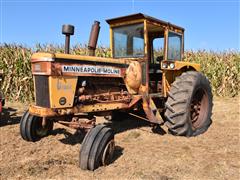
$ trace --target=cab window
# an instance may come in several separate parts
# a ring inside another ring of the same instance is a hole
[[[113,46],[114,56],[115,58],[132,57],[143,57],[144,55],[144,27],[143,23],[139,24],[136,24],[113,28]]]
[[[178,33],[170,32],[169,31],[168,38],[168,60],[181,60],[181,55],[182,39],[182,35],[176,34]]]
[[[152,63],[155,64],[159,64],[162,59],[163,61],[164,51],[164,37],[159,37],[161,38],[155,38],[153,41],[153,52]]]

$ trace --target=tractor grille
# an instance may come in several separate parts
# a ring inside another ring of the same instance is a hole
[[[46,107],[50,108],[50,104],[49,91],[49,87],[48,76],[46,76],[36,75],[35,78],[35,86],[36,100],[36,104],[37,106]]]

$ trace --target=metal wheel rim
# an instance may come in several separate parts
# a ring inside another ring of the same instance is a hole
[[[208,109],[209,101],[208,95],[206,91],[202,88],[198,88],[194,94],[192,100],[191,99],[190,110],[190,117],[192,125],[192,126],[194,130],[199,128],[202,126],[206,119]]]
[[[38,119],[35,120],[38,121],[37,124],[36,130],[36,134],[38,137],[42,137],[47,135],[49,127],[48,128],[48,124],[47,123],[45,127],[42,126],[42,121],[39,117]]]
[[[109,141],[105,148],[103,152],[102,158],[102,162],[103,166],[105,166],[109,164],[110,164],[110,163],[112,159],[115,147],[115,143],[113,139],[110,141]]]

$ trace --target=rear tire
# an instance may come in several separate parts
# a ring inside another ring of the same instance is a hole
[[[184,73],[179,77],[177,77],[175,81],[172,85],[170,90],[166,104],[166,110],[165,114],[166,120],[165,124],[166,124],[170,133],[174,135],[183,136],[195,136],[205,132],[212,123],[211,117],[212,113],[212,94],[210,84],[207,78],[201,73],[193,71],[189,71]]]
[[[103,165],[107,165],[111,163],[111,160],[113,156],[114,148],[114,134],[111,128],[109,128],[104,125],[99,125],[89,130],[83,141],[80,151],[79,158],[79,165],[81,169],[86,170],[90,170],[92,171],[96,169],[100,166]]]
[[[46,125],[44,128],[42,125],[42,118],[40,117],[34,116],[28,113],[30,112],[26,111],[22,117],[20,123],[20,132],[21,136],[24,140],[33,142],[37,141],[46,136],[49,135],[53,128],[53,121],[49,120],[46,121]]]

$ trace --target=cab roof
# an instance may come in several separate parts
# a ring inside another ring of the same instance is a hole
[[[176,29],[180,29],[178,30],[184,31],[184,28],[181,27],[162,20],[160,20],[156,18],[149,16],[145,14],[139,13],[135,14],[133,14],[125,16],[117,17],[118,18],[107,19],[106,22],[110,25],[117,23],[121,23],[122,22],[135,20],[144,19],[148,20],[148,21],[157,23],[167,26],[172,27]]]

